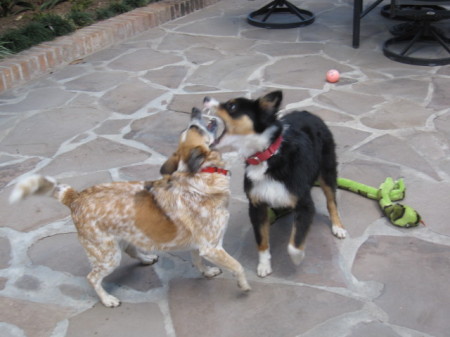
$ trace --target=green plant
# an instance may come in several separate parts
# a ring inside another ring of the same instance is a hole
[[[0,16],[5,17],[13,14],[17,14],[22,12],[25,11],[34,9],[34,8],[33,4],[22,0],[0,0]],[[19,9],[15,9],[16,7],[20,7]]]
[[[110,9],[113,13],[117,14],[121,14],[130,11],[132,8],[126,4],[122,2],[123,3],[118,2],[114,2],[107,8]]]
[[[12,54],[11,49],[10,51],[7,47],[3,46],[6,44],[5,43],[4,41],[0,41],[0,59],[1,59]]]
[[[72,2],[71,11],[84,11],[86,10],[92,5],[93,1],[91,0],[70,0],[71,4]]]
[[[42,22],[33,22],[33,21],[21,29],[20,30],[21,33],[30,39],[32,45],[38,44],[45,41],[52,40],[55,36],[55,35],[52,30],[48,29]]]
[[[80,10],[76,10],[76,6],[82,7],[91,5],[93,0],[71,0],[75,6],[68,15],[67,19],[55,14],[45,14],[41,13],[35,14],[31,23],[20,29],[13,29],[6,32],[0,37],[0,58],[29,48],[41,42],[50,40],[57,36],[67,35],[75,30],[75,25],[80,27],[88,25],[92,23],[96,20],[102,20],[129,11],[134,7],[144,6],[150,3],[157,2],[161,0],[122,0],[122,2],[115,2],[107,7],[98,9],[93,13],[86,13]],[[33,5],[24,1],[14,0],[0,0],[0,16],[11,14],[14,6],[23,6],[21,7],[32,9]],[[45,6],[51,6],[45,8],[51,8],[56,5],[67,0],[42,0],[39,10]]]
[[[41,11],[51,9],[55,7],[57,5],[63,2],[68,1],[66,0],[47,0],[42,3],[39,8]]]
[[[115,16],[115,14],[111,9],[107,8],[100,8],[95,11],[95,16],[96,20],[104,20],[109,18]]]
[[[81,27],[87,26],[93,23],[94,21],[93,15],[89,13],[80,11],[71,11],[67,16],[67,18],[73,22],[76,26]]]
[[[123,0],[123,3],[129,6],[129,7],[136,8],[146,6],[149,2],[149,0]]]
[[[8,31],[2,35],[0,39],[2,42],[4,47],[5,47],[11,51],[11,52],[16,53],[29,48],[33,45],[31,41],[27,36],[23,34],[21,30],[17,29],[13,29]]]
[[[56,36],[60,36],[68,34],[74,31],[75,29],[71,23],[67,20],[58,15],[52,14],[42,14],[35,17],[34,21],[40,22],[46,27],[52,31]]]

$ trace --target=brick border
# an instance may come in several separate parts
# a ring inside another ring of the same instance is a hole
[[[55,69],[71,62],[108,47],[147,30],[218,2],[219,0],[163,0],[163,1],[151,4],[94,24],[78,30],[71,35],[63,36],[51,41],[45,42],[0,61],[0,94],[7,90],[11,89],[50,72]]]

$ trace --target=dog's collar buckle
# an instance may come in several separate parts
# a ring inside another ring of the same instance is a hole
[[[232,173],[228,170],[216,167],[212,167],[206,167],[200,170],[201,173],[218,173],[226,176],[230,176],[231,174]]]
[[[246,163],[250,165],[258,165],[272,157],[277,151],[281,145],[283,138],[281,134],[267,149],[261,152],[256,153],[246,159]]]

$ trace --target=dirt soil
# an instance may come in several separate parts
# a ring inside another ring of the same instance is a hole
[[[40,13],[48,13],[57,14],[61,16],[65,16],[71,9],[73,5],[74,1],[72,0],[68,0],[61,3],[51,9],[43,11],[36,10],[23,12],[15,15],[11,15],[6,17],[0,17],[0,35],[9,30],[10,29],[19,28],[24,26],[31,21],[34,16]],[[85,11],[93,11],[98,8],[106,7],[115,0],[91,0],[91,4],[89,6]],[[36,9],[46,0],[24,0],[27,2],[33,4]],[[16,7],[15,9],[20,9],[20,7]]]

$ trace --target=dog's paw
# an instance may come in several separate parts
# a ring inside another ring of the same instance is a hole
[[[260,277],[265,277],[271,274],[272,272],[272,270],[270,260],[268,261],[263,261],[258,264],[257,271],[257,275]]]
[[[246,279],[243,279],[238,281],[238,285],[241,290],[245,292],[247,292],[251,290],[251,288]]]
[[[298,266],[299,265],[300,265],[303,260],[305,256],[305,254],[304,250],[299,249],[289,244],[288,247],[288,252],[291,259],[294,264]]]
[[[341,239],[342,239],[346,238],[347,234],[347,231],[343,228],[339,226],[335,225],[332,225],[332,233],[337,237]]]
[[[157,262],[159,258],[158,255],[152,254],[148,254],[140,253],[138,256],[139,261],[144,265],[151,265]]]
[[[205,267],[205,269],[202,273],[204,277],[208,278],[212,278],[222,273],[222,271],[220,268],[216,267]]]
[[[114,308],[120,306],[121,303],[120,300],[113,296],[108,294],[109,295],[104,296],[101,300],[104,305],[109,308]]]
[[[269,250],[268,249],[259,252],[259,263],[257,267],[257,275],[260,277],[265,277],[272,273],[271,262],[271,255]]]

